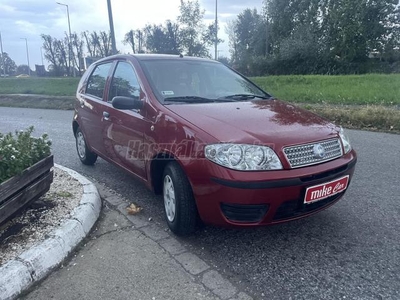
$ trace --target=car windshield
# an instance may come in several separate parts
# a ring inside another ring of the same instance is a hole
[[[172,59],[154,59],[150,60],[142,60],[141,64],[155,93],[161,102],[168,103],[178,102],[191,103],[222,102],[241,101],[270,98],[270,96],[241,76],[222,64],[211,61],[210,62],[198,60]]]

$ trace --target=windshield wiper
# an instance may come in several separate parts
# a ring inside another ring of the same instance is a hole
[[[242,100],[246,100],[258,98],[261,99],[271,99],[271,97],[270,96],[266,96],[253,94],[232,94],[234,95],[224,96],[217,99],[227,99]]]
[[[232,100],[228,98],[228,99],[221,98],[217,99],[213,99],[196,96],[179,96],[175,97],[169,97],[164,99],[165,102],[175,102],[194,103],[204,103],[223,102],[232,102]]]

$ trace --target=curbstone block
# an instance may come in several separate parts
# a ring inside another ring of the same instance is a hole
[[[125,201],[120,197],[116,195],[111,195],[109,196],[104,198],[106,202],[110,203],[113,206],[118,207],[120,205],[125,203]]]
[[[102,198],[107,198],[112,196],[116,194],[113,191],[108,188],[97,182],[95,184]]]
[[[94,194],[98,197],[100,197],[98,190],[94,184],[85,184],[87,185],[83,185],[83,193],[86,194]]]
[[[163,247],[166,251],[172,255],[175,255],[180,254],[186,251],[185,247],[177,240],[174,238],[169,238],[160,242],[160,246]]]
[[[102,203],[100,199],[100,195],[97,193],[84,193],[82,196],[80,203],[80,205],[88,204],[92,205],[93,209],[94,209],[94,213],[98,216],[100,213],[102,205]]]
[[[155,241],[158,241],[162,239],[168,238],[170,235],[159,227],[159,226],[152,224],[154,225],[147,226],[140,229],[143,233],[151,239]]]
[[[53,232],[53,236],[62,240],[64,244],[65,251],[69,254],[80,242],[85,236],[85,233],[81,224],[77,220],[71,219],[63,223],[58,229]]]
[[[21,292],[32,284],[32,278],[28,269],[26,265],[19,261],[12,260],[3,265],[0,269],[0,299],[5,300],[12,299],[21,293]]]
[[[96,214],[93,207],[89,204],[82,204],[75,208],[72,213],[72,217],[80,222],[84,231],[86,236],[88,234],[95,223],[97,221],[99,214]]]
[[[175,256],[175,259],[182,264],[182,265],[189,273],[193,275],[197,275],[205,271],[210,268],[208,264],[192,253],[186,252],[179,255]]]
[[[56,238],[49,238],[42,243],[26,251],[19,256],[19,259],[26,262],[32,266],[32,277],[34,280],[38,280],[42,278],[46,275],[64,259],[67,254],[66,250]]]
[[[227,299],[234,296],[236,294],[237,290],[228,280],[224,279],[220,273],[214,270],[211,270],[203,274],[202,283],[207,287],[213,291],[213,293],[214,293],[222,299]]]

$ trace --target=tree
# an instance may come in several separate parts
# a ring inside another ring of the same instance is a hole
[[[234,47],[232,53],[232,59],[234,66],[243,72],[247,70],[251,61],[252,57],[263,55],[266,53],[265,47],[266,43],[266,27],[262,16],[255,10],[247,9],[238,15],[237,19],[228,24],[228,28],[227,28],[230,40],[230,45]]]
[[[8,53],[4,52],[3,51],[3,56],[0,52],[0,75],[3,75],[4,73],[8,75],[14,74],[16,72],[17,68],[16,63],[9,57]],[[4,70],[3,67],[3,58],[4,60]]]
[[[231,60],[235,62],[239,60],[238,47],[238,38],[236,32],[237,20],[233,19],[232,19],[228,21],[226,26],[225,29],[226,34],[228,34],[229,40],[229,51],[231,55]]]
[[[80,72],[84,69],[83,60],[83,55],[84,41],[75,33],[73,33],[71,37],[72,45],[72,50],[74,54],[75,64],[76,67],[77,65],[79,72],[80,75],[82,73]]]
[[[145,44],[143,31],[141,30],[137,30],[136,33],[136,39],[138,42],[138,53],[144,53],[145,51],[143,49],[143,45]]]
[[[129,45],[131,47],[132,51],[132,53],[136,53],[135,33],[135,31],[134,30],[131,30],[125,34],[124,39],[123,41],[122,41],[124,45]]]
[[[204,11],[200,9],[200,5],[198,0],[188,1],[181,0],[180,10],[180,14],[178,17],[178,22],[180,26],[180,32],[179,32],[182,50],[189,56],[209,57],[210,55],[207,47],[211,46],[214,41],[215,35],[212,34],[212,27],[207,28],[203,21],[204,17]]]
[[[23,65],[19,65],[16,70],[16,74],[18,75],[23,74],[27,74],[31,73],[28,71],[30,71],[28,65],[22,64]]]
[[[145,34],[145,41],[146,49],[152,53],[175,54],[179,54],[181,50],[181,46],[179,38],[179,33],[180,33],[178,24],[172,23],[169,19],[165,25],[148,25],[142,30]]]
[[[223,56],[219,56],[218,59],[218,61],[225,65],[229,66],[230,65],[228,57]]]
[[[90,31],[84,31],[83,33],[82,31],[82,36],[85,40],[87,49],[87,53],[88,52],[90,57],[95,57],[95,50],[92,42],[92,38],[89,32]]]
[[[270,0],[265,0],[264,5],[269,31],[269,37],[272,42],[272,53],[278,54],[282,53],[280,47],[295,38],[301,36],[301,41],[305,43],[305,35],[298,32],[306,32],[309,39],[306,43],[311,44],[317,42],[326,59],[332,61],[336,59],[343,63],[357,64],[364,63],[368,58],[368,54],[372,51],[384,52],[398,27],[400,21],[396,17],[396,6],[399,0]]]
[[[92,57],[104,57],[109,56],[112,54],[111,47],[111,34],[104,31],[96,32],[97,31],[90,32],[86,31],[82,33],[82,34],[86,42],[87,51],[89,52],[89,56]]]
[[[68,45],[65,50],[63,41],[61,41],[48,35],[41,34],[43,42],[44,56],[47,61],[49,61],[52,66],[52,72],[54,76],[61,76],[65,74],[66,68],[65,69],[66,63],[66,54],[68,51]]]
[[[106,57],[112,55],[111,36],[111,34],[101,30],[99,35],[100,37],[98,45],[101,57]]]

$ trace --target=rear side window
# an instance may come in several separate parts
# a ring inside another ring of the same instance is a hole
[[[110,89],[110,93],[109,102],[116,96],[123,96],[133,98],[139,98],[140,94],[140,86],[136,75],[132,67],[129,63],[125,62],[119,62],[115,71],[112,81]]]
[[[88,94],[101,98],[103,98],[103,94],[105,87],[106,82],[112,63],[107,63],[96,66],[93,72],[89,78],[88,81],[86,90],[86,94]]]

